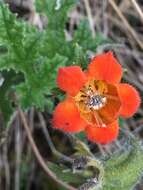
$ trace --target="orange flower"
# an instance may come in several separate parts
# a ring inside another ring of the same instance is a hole
[[[88,139],[94,142],[104,144],[108,143],[116,139],[118,135],[119,128],[118,123],[118,116],[129,117],[133,115],[137,110],[139,106],[140,102],[140,98],[138,93],[135,88],[128,84],[120,83],[122,75],[122,70],[121,66],[113,56],[112,52],[108,52],[94,57],[88,67],[87,71],[83,72],[79,66],[71,66],[59,68],[57,80],[57,83],[60,88],[68,94],[66,100],[58,104],[54,112],[53,117],[53,127],[63,130],[67,132],[71,132],[75,133],[84,130],[86,132]]]

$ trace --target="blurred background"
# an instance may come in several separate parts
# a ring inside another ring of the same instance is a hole
[[[68,14],[68,21],[65,26],[65,33],[67,40],[71,40],[75,31],[78,27],[81,20],[87,19],[88,20],[93,39],[98,34],[103,36],[110,42],[97,47],[96,54],[101,53],[112,49],[124,69],[124,76],[123,80],[134,85],[139,91],[142,98],[143,96],[143,0],[79,0],[76,7]],[[31,150],[31,148],[27,140],[25,132],[21,126],[21,120],[17,117],[13,117],[12,128],[7,129],[6,140],[0,144],[0,190],[62,190],[51,179],[47,179],[44,173],[40,168]],[[11,11],[18,14],[18,17],[23,19],[30,24],[35,26],[41,31],[48,26],[48,19],[40,7],[40,3],[33,0],[5,0],[9,5]],[[45,160],[49,161],[56,162],[56,158],[52,154],[46,139],[47,132],[42,128],[37,111],[33,108],[27,112],[27,118],[31,127],[31,130],[40,152]],[[48,125],[51,115],[46,112],[42,113],[42,114],[53,142],[54,142],[56,149],[66,155],[70,155],[73,153],[72,140],[67,134],[51,129]],[[134,117],[126,120],[120,120],[120,124],[128,129],[131,133],[137,135],[141,140],[143,137],[143,107],[142,105]],[[117,143],[119,147],[123,144],[118,140],[115,144],[104,146],[93,145],[92,143],[88,142],[94,153],[98,155],[109,155],[116,149]],[[140,182],[135,188],[139,190],[143,189],[143,184]],[[60,1],[57,0],[57,10],[60,5]],[[80,139],[84,138],[81,134]],[[93,54],[91,51],[91,57]]]

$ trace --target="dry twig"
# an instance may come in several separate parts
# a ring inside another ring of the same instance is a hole
[[[120,18],[124,24],[127,29],[131,34],[134,39],[142,50],[143,50],[143,44],[139,38],[136,32],[131,26],[120,10],[116,4],[113,0],[109,0],[109,2]]]
[[[92,15],[91,10],[89,3],[89,1],[88,0],[84,0],[85,7],[86,9],[87,15],[89,22],[92,33],[93,39],[95,36],[95,34],[94,23]]]
[[[132,3],[140,17],[142,22],[143,22],[143,13],[139,5],[136,0],[131,0]]]
[[[54,145],[52,141],[46,125],[43,115],[39,112],[38,115],[41,125],[42,129],[47,141],[52,153],[58,158],[59,158],[67,162],[68,162],[72,163],[73,159],[72,159],[67,156],[63,154],[58,151],[57,150]]]
[[[62,181],[58,178],[57,177],[48,167],[44,160],[43,159],[36,145],[29,129],[29,126],[28,125],[24,114],[20,107],[18,107],[18,111],[23,124],[23,126],[27,135],[27,137],[28,139],[34,154],[37,160],[41,167],[45,172],[47,175],[48,176],[52,178],[56,183],[65,188],[68,190],[77,190],[77,189],[73,187]]]

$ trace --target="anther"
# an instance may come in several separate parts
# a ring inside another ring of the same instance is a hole
[[[107,97],[103,97],[99,95],[92,95],[90,96],[89,97],[89,98],[86,104],[87,104],[89,108],[93,108],[95,110],[101,109],[105,104],[107,99],[105,98]]]

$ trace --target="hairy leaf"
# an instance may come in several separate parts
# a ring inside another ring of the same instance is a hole
[[[105,166],[104,186],[103,190],[119,190],[123,189],[128,190],[134,189],[133,188],[140,178],[142,174],[143,170],[143,151],[138,141],[134,139],[132,142],[131,147],[123,153],[114,155],[110,160],[106,161]]]

